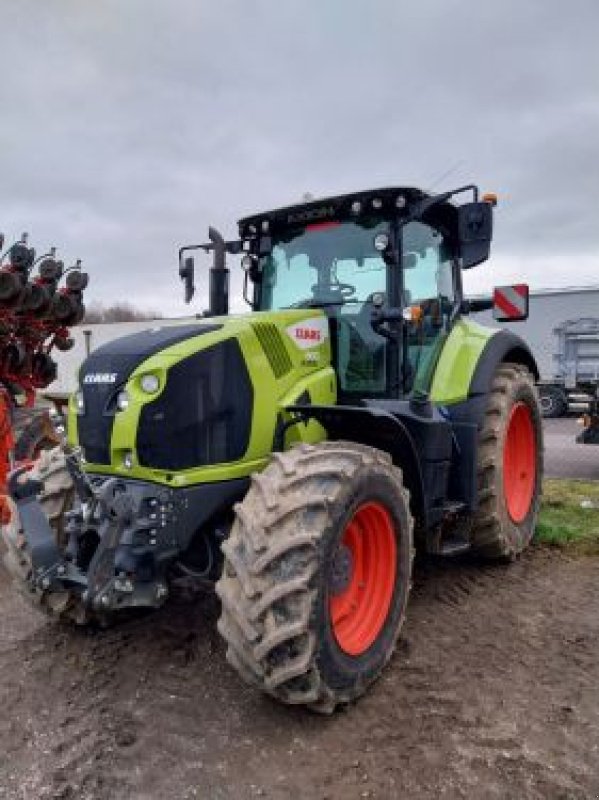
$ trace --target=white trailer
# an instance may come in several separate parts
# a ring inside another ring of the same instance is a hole
[[[568,410],[586,410],[591,400],[596,396],[599,385],[599,286],[531,290],[529,317],[525,322],[495,323],[491,311],[476,313],[475,318],[482,324],[507,327],[522,337],[530,346],[539,366],[540,374],[539,388],[544,416],[562,416]]]

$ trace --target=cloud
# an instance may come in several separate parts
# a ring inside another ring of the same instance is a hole
[[[3,68],[0,85],[0,229],[15,236],[27,227],[40,247],[56,243],[68,260],[81,256],[93,275],[89,295],[107,302],[120,298],[175,314],[185,312],[175,271],[178,245],[202,239],[210,222],[232,236],[236,220],[247,213],[292,202],[308,191],[318,196],[376,185],[408,184],[441,189],[472,180],[499,193],[493,261],[486,271],[504,280],[516,264],[532,285],[593,282],[599,261],[599,227],[596,223],[596,192],[599,185],[599,57],[596,42],[599,8],[594,0],[581,0],[567,9],[555,0],[530,5],[510,0],[494,5],[466,0],[432,0],[422,3],[275,2],[271,0],[155,3],[144,0],[40,3],[33,0],[3,0]]]

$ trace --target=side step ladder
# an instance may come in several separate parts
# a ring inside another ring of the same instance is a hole
[[[443,525],[427,534],[427,552],[430,554],[445,557],[453,557],[469,551],[471,546],[469,538],[458,530],[449,530],[445,536],[443,530]],[[444,520],[449,521],[453,519],[458,519],[467,509],[466,503],[459,501],[447,501],[443,506]]]

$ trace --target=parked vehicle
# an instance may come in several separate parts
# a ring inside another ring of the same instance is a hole
[[[538,385],[544,417],[559,417],[570,411],[580,411],[587,410],[599,386],[599,287],[531,291],[529,317],[518,329],[528,342],[539,366],[540,374]],[[475,317],[484,324],[494,324],[489,311]],[[513,323],[501,323],[508,329],[513,328]]]

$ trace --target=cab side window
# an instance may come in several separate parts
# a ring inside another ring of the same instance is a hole
[[[443,298],[452,302],[454,298],[453,264],[450,250],[440,232],[422,222],[410,222],[403,228],[403,255],[404,285],[409,295],[408,302],[415,303],[424,299]]]
[[[440,232],[425,223],[412,221],[403,228],[403,269],[405,306],[418,306],[419,312],[412,322],[407,322],[407,360],[408,390],[418,388],[427,392],[435,363],[446,336],[447,324],[455,296],[453,260],[451,249]]]

